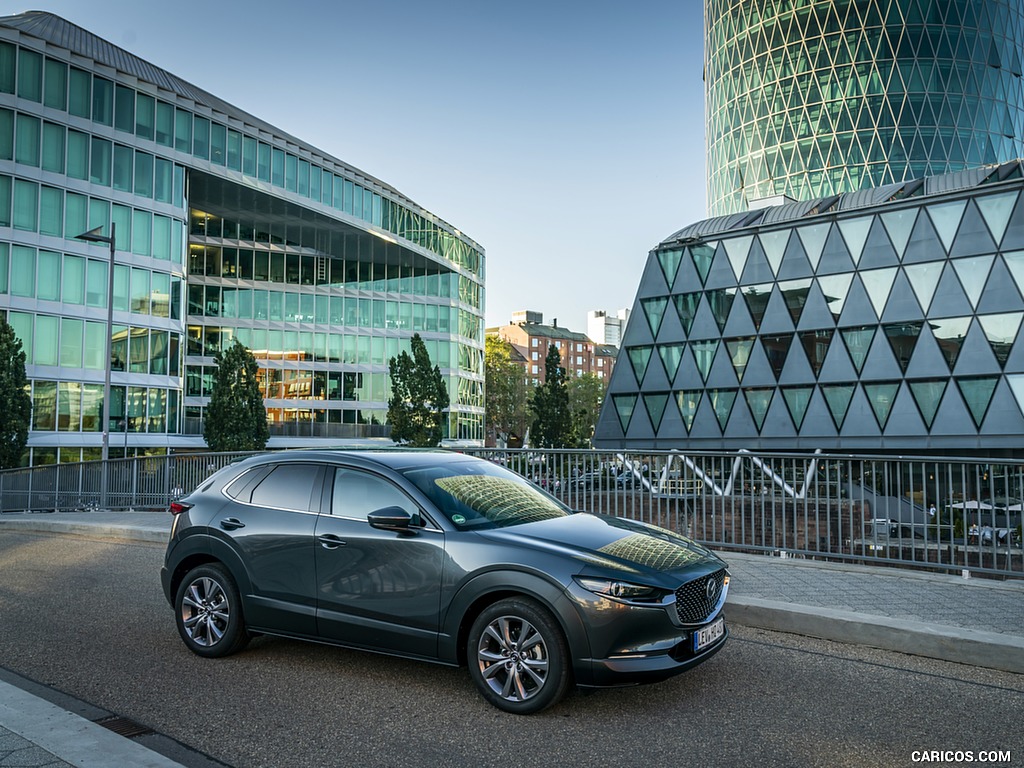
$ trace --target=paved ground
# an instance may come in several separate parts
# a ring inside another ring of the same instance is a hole
[[[835,564],[798,559],[723,553],[733,574],[727,611],[732,623],[852,643],[1024,674],[1024,582],[999,582],[986,579],[927,574],[889,568]],[[170,766],[179,764],[91,721],[99,718],[39,699],[19,681],[0,675],[0,766],[15,765],[31,768],[119,764],[145,766]],[[0,530],[57,531],[81,536],[163,542],[167,537],[171,519],[165,512],[88,513],[0,514]]]

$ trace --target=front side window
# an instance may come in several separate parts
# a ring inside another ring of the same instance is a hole
[[[333,516],[365,520],[370,512],[393,506],[400,507],[414,517],[419,511],[416,505],[396,486],[384,478],[361,471],[339,467],[335,472],[332,497],[331,511]]]

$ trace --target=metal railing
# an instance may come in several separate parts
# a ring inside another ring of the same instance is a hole
[[[952,458],[904,458],[826,454],[683,453],[667,451],[636,453],[589,451],[466,449],[470,453],[504,465],[524,475],[574,509],[641,520],[687,535],[718,549],[930,569],[1024,578],[1024,552],[1021,547],[1021,511],[1024,504],[1024,461],[999,460],[999,464]],[[245,455],[204,453],[110,460],[107,464],[109,509],[166,508],[170,501],[198,487],[212,472]],[[0,472],[0,512],[85,509],[100,506],[102,463],[61,464]]]

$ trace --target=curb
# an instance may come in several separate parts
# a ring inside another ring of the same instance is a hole
[[[865,646],[958,663],[1024,674],[1024,638],[996,633],[876,616],[870,616],[820,607],[808,607],[750,597],[730,597],[727,603],[727,615],[733,623],[745,626],[784,632]]]
[[[36,519],[32,518],[0,519],[0,528],[19,532],[68,534],[118,540],[166,544],[169,536],[169,530],[150,528],[141,528],[136,525],[93,524],[40,519]]]

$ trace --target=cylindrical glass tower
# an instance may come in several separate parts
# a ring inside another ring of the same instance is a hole
[[[1022,73],[1024,37],[1024,0],[705,0],[705,85],[709,215],[714,216],[745,210],[751,201],[780,195],[809,199],[1014,159],[1024,155],[1024,87]]]

